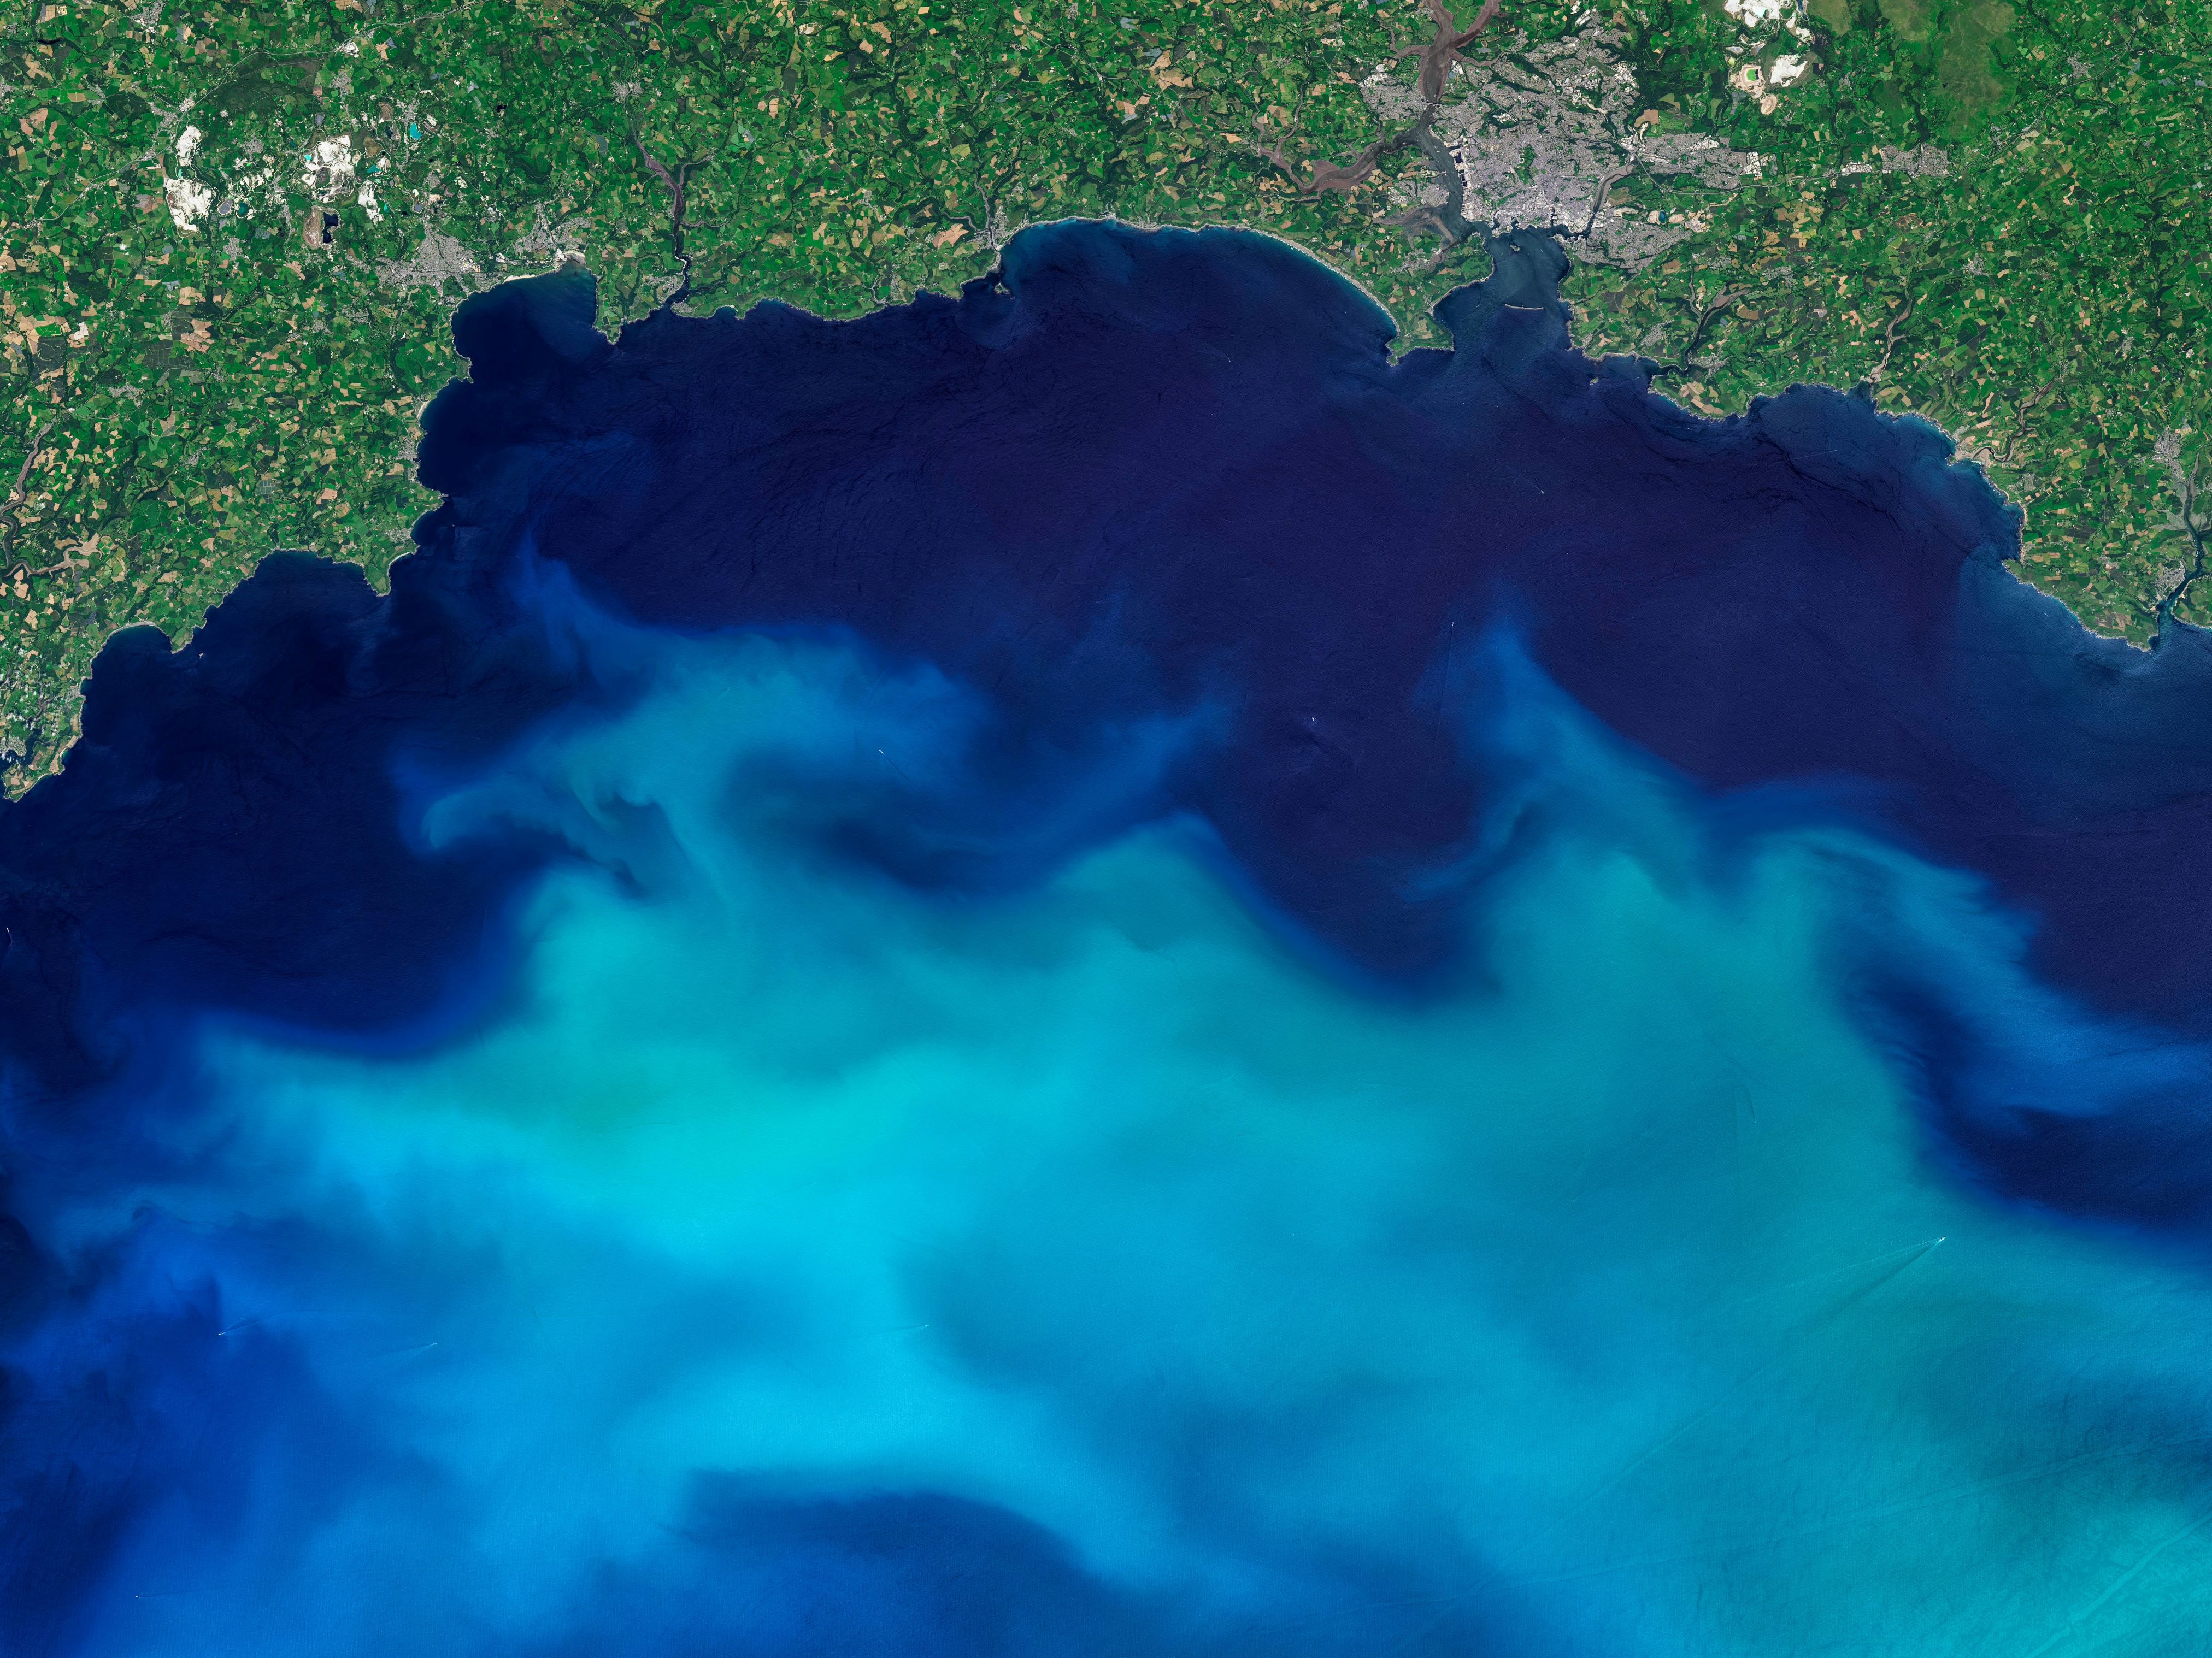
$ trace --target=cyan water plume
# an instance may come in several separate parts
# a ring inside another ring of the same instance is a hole
[[[1860,990],[1883,955],[1953,941],[1940,973],[1954,1004],[1994,1020],[2024,996],[2021,930],[1970,881],[1819,823],[1717,828],[1722,811],[1602,735],[1525,669],[1465,722],[1470,741],[1520,756],[1514,819],[1459,901],[1480,946],[1462,985],[1427,1000],[1377,995],[1325,974],[1220,878],[1207,832],[1181,822],[1128,832],[1031,889],[956,897],[891,878],[837,829],[858,803],[956,795],[987,710],[940,677],[842,641],[735,637],[655,646],[656,689],[623,714],[556,721],[415,806],[411,841],[447,855],[550,834],[574,850],[526,899],[518,981],[467,1040],[380,1056],[210,1017],[194,1045],[205,1111],[174,1127],[173,1177],[47,1217],[75,1254],[117,1263],[14,1362],[57,1412],[120,1350],[158,1352],[167,1381],[136,1418],[138,1482],[153,1483],[76,1632],[80,1651],[1109,1655],[2181,1653],[2212,1547],[2203,1344],[2212,1296],[2189,1265],[1981,1194],[1945,1165]],[[1130,734],[1132,794],[1205,727]]]
[[[102,652],[65,770],[0,811],[0,1652],[55,1658],[290,1652],[753,1658],[1339,1657],[2197,1653],[2212,1509],[2203,1366],[2212,936],[2193,897],[2212,838],[2212,645],[2174,625],[2151,653],[2095,638],[2006,572],[2019,519],[1932,428],[1812,387],[1705,422],[1650,392],[1650,364],[1574,352],[1548,240],[1494,242],[1495,273],[1441,307],[1455,349],[1391,355],[1389,319],[1322,266],[1263,238],[1069,224],[1024,232],[989,279],[844,325],[774,307],[598,333],[580,273],[501,284],[455,318],[471,374],[429,411],[423,481],[449,494],[380,595],[353,569],[276,556],[181,646],[138,629]]]

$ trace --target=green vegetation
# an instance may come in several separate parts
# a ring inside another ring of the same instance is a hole
[[[682,0],[635,9],[607,0],[467,0],[405,11],[370,0],[246,8],[149,0],[136,13],[69,0],[18,19],[0,40],[10,148],[0,169],[0,295],[9,335],[0,362],[0,490],[23,474],[0,514],[0,744],[28,757],[16,780],[49,766],[70,730],[75,689],[100,642],[118,625],[150,620],[179,638],[272,546],[309,547],[382,571],[430,500],[410,479],[415,416],[449,374],[448,311],[477,285],[580,255],[599,275],[606,322],[637,317],[676,291],[689,262],[689,310],[780,297],[836,316],[981,275],[1013,226],[1073,213],[1273,225],[1357,270],[1391,270],[1403,242],[1340,200],[1306,202],[1249,141],[1296,120],[1310,142],[1357,148],[1374,128],[1352,82],[1389,46],[1382,14],[1352,3],[1168,9],[890,0],[866,9]]]
[[[2167,605],[2185,620],[2212,624],[2212,593],[2202,586],[2195,477],[2212,410],[2212,204],[2209,204],[2212,12],[2202,4],[2082,13],[1989,1],[1938,9],[1922,0],[1857,6],[1844,29],[1820,15],[1814,73],[1780,92],[1770,113],[1727,84],[1726,49],[1747,39],[1734,20],[1701,4],[1662,0],[1634,58],[1644,91],[1668,119],[1761,151],[1770,162],[1758,186],[1695,200],[1711,228],[1670,259],[1635,275],[1584,268],[1576,286],[1589,343],[1685,361],[1675,394],[1709,413],[1797,380],[1873,384],[1882,407],[1919,413],[1943,427],[2027,512],[2026,575],[2101,630],[2146,641]],[[1692,205],[1685,194],[1638,183],[1632,187],[1656,210]],[[1948,159],[1940,176],[1893,165],[1932,144]]]
[[[975,276],[1021,222],[1073,214],[1254,224],[1294,240],[1367,285],[1419,342],[1435,337],[1426,307],[1481,270],[1476,244],[1402,204],[1440,166],[1441,146],[1374,111],[1359,85],[1386,59],[1410,88],[1439,25],[1408,0],[1012,4],[994,0],[670,0],[635,9],[608,0],[320,1],[250,8],[149,0],[136,12],[74,0],[0,13],[0,745],[22,756],[14,784],[48,768],[72,726],[75,685],[107,633],[146,620],[179,637],[271,547],[310,547],[382,571],[429,500],[410,477],[415,416],[449,374],[449,308],[483,283],[580,257],[597,272],[610,326],[674,297],[693,312],[774,297],[843,316]],[[1572,287],[1591,349],[1636,349],[1678,365],[1674,393],[1711,413],[1801,379],[1872,382],[1883,404],[1938,420],[2030,510],[2029,574],[2100,627],[2144,638],[2164,604],[2199,620],[2192,486],[2208,391],[2199,335],[2206,308],[2204,4],[2075,17],[1996,0],[1814,0],[1802,20],[1698,0],[1645,0],[1599,17],[1552,5],[1516,7],[1461,50],[1471,61],[1604,24],[1625,32],[1645,132],[1705,131],[1763,157],[1762,177],[1730,192],[1639,170],[1617,182],[1613,201],[1695,231],[1640,270],[1583,266]]]

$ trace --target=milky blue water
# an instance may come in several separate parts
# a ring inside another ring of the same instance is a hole
[[[433,544],[380,599],[310,566],[269,570],[184,654],[126,639],[109,653],[71,770],[0,823],[9,872],[7,1200],[0,1631],[7,1651],[100,1654],[1353,1655],[2166,1654],[2201,1651],[2212,1535],[2211,1283],[2191,1220],[2199,1050],[2171,988],[2107,995],[2008,873],[1913,833],[1905,773],[1719,778],[1594,711],[1526,602],[1440,638],[1395,704],[1359,679],[1359,716],[1316,708],[1303,773],[1270,777],[1266,829],[1225,783],[1259,747],[1257,674],[1231,652],[1180,683],[1100,623],[1093,659],[982,676],[957,629],[929,651],[851,614],[705,624],[631,614],[521,536],[497,556]],[[1358,774],[1421,756],[1453,823]],[[1348,792],[1297,793],[1349,754]]]

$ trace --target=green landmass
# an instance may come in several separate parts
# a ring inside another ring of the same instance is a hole
[[[2027,513],[2023,574],[2101,631],[2146,641],[2165,613],[2212,624],[2212,591],[2200,582],[2208,519],[2196,496],[2205,429],[2212,422],[2212,210],[2206,198],[2212,15],[2203,4],[2088,9],[1912,0],[1832,5],[1814,16],[1815,71],[1776,94],[1772,111],[1729,88],[1717,61],[1745,37],[1733,20],[1704,5],[1660,0],[1632,58],[1644,90],[1670,120],[1702,128],[1771,158],[1758,187],[1698,202],[1711,225],[1674,258],[1634,275],[1584,266],[1574,286],[1589,349],[1636,349],[1685,365],[1675,393],[1709,413],[1797,380],[1871,385],[1882,407],[1919,414],[1942,427]],[[1883,151],[1928,152],[1945,153],[1940,175],[1884,165]],[[1680,192],[1648,188],[1652,207],[1686,206]]]
[[[1427,307],[1483,270],[1479,238],[1451,203],[1426,205],[1455,162],[1438,136],[1475,80],[1606,33],[1634,89],[1634,140],[1706,134],[1760,163],[1732,188],[1639,164],[1608,178],[1607,213],[1678,239],[1651,258],[1583,255],[1570,288],[1589,349],[1636,349],[1669,364],[1668,391],[1709,414],[1802,379],[1850,385],[1941,423],[2028,512],[2027,574],[2103,629],[2147,639],[2165,611],[2204,621],[2194,489],[2205,405],[2207,13],[2202,4],[2069,14],[2002,0],[1652,0],[1603,11],[1515,6],[1490,23],[1400,0],[1134,5],[540,0],[229,6],[64,3],[0,11],[0,738],[14,788],[49,769],[73,731],[76,685],[109,633],[143,622],[181,637],[272,548],[310,548],[382,572],[433,500],[412,481],[416,415],[451,374],[450,308],[479,286],[579,258],[598,273],[607,326],[672,301],[693,313],[774,298],[845,316],[980,276],[1021,223],[1073,215],[1251,225],[1287,237],[1361,282],[1399,317],[1409,345],[1437,339]]]

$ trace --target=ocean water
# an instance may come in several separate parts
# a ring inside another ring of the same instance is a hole
[[[996,282],[848,325],[775,311],[594,335],[577,280],[507,284],[461,313],[473,377],[433,409],[425,477],[452,493],[384,598],[313,560],[274,560],[185,647],[127,635],[102,657],[68,770],[0,815],[7,1223],[0,1252],[0,1650],[47,1654],[1427,1655],[2194,1654],[2212,1545],[2202,961],[2189,878],[2205,804],[2202,639],[2177,629],[2149,655],[2090,638],[2005,572],[2014,520],[1930,431],[1816,390],[1705,424],[1567,347],[1548,245],[1498,246],[1498,275],[1448,305],[1459,349],[1389,362],[1386,321],[1320,267],[1259,239],[1069,225],[1024,234]]]

